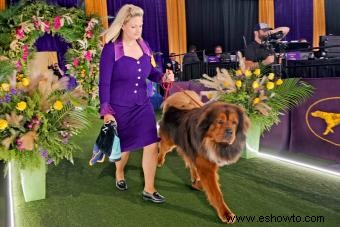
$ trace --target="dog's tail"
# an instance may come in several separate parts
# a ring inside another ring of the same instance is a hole
[[[161,106],[163,110],[163,113],[166,112],[169,107],[174,107],[178,109],[185,110],[193,109],[202,107],[204,105],[199,96],[196,92],[189,90],[182,90],[184,91],[177,92],[165,99]]]

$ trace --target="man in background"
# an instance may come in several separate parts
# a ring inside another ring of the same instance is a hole
[[[217,45],[216,47],[215,45],[214,52],[215,56],[220,59],[222,55],[223,51],[223,49],[221,45]]]
[[[165,69],[168,69],[173,71],[175,79],[175,81],[178,81],[180,77],[181,68],[180,64],[176,61],[176,53],[170,53],[169,55],[169,59],[166,63],[165,65]]]
[[[272,30],[266,23],[260,23],[255,26],[254,31],[254,41],[250,44],[247,47],[244,51],[244,56],[246,61],[245,64],[247,69],[254,69],[259,67],[259,63],[266,65],[272,65],[275,61],[275,54],[273,50],[269,48],[266,42],[270,37],[274,35],[280,40],[286,36],[289,31],[289,27],[279,27]]]
[[[190,44],[188,52],[189,50],[189,52],[184,55],[183,60],[183,65],[188,64],[196,63],[200,61],[197,55],[196,51],[196,47],[195,45],[191,45]]]

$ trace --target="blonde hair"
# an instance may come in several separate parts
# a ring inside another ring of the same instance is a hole
[[[122,30],[122,26],[128,22],[131,18],[136,17],[138,16],[143,17],[144,12],[143,9],[137,6],[130,4],[125,4],[125,5],[121,7],[116,16],[112,24],[111,25],[107,30],[102,33],[102,37],[103,35],[106,43],[110,41],[114,42],[120,35]]]

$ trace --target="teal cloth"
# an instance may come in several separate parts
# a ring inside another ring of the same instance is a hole
[[[116,134],[115,136],[112,147],[111,155],[109,157],[109,161],[111,162],[115,162],[120,160],[121,158],[121,151],[120,140],[118,136]]]

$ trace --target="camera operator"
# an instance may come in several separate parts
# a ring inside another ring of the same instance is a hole
[[[276,40],[280,40],[286,36],[289,31],[289,27],[279,27],[272,30],[266,23],[260,23],[255,26],[254,31],[254,41],[250,44],[247,47],[244,51],[244,55],[246,60],[245,64],[247,69],[254,69],[259,67],[259,63],[266,65],[270,65],[274,63],[275,59],[275,54],[270,42],[272,39]]]

